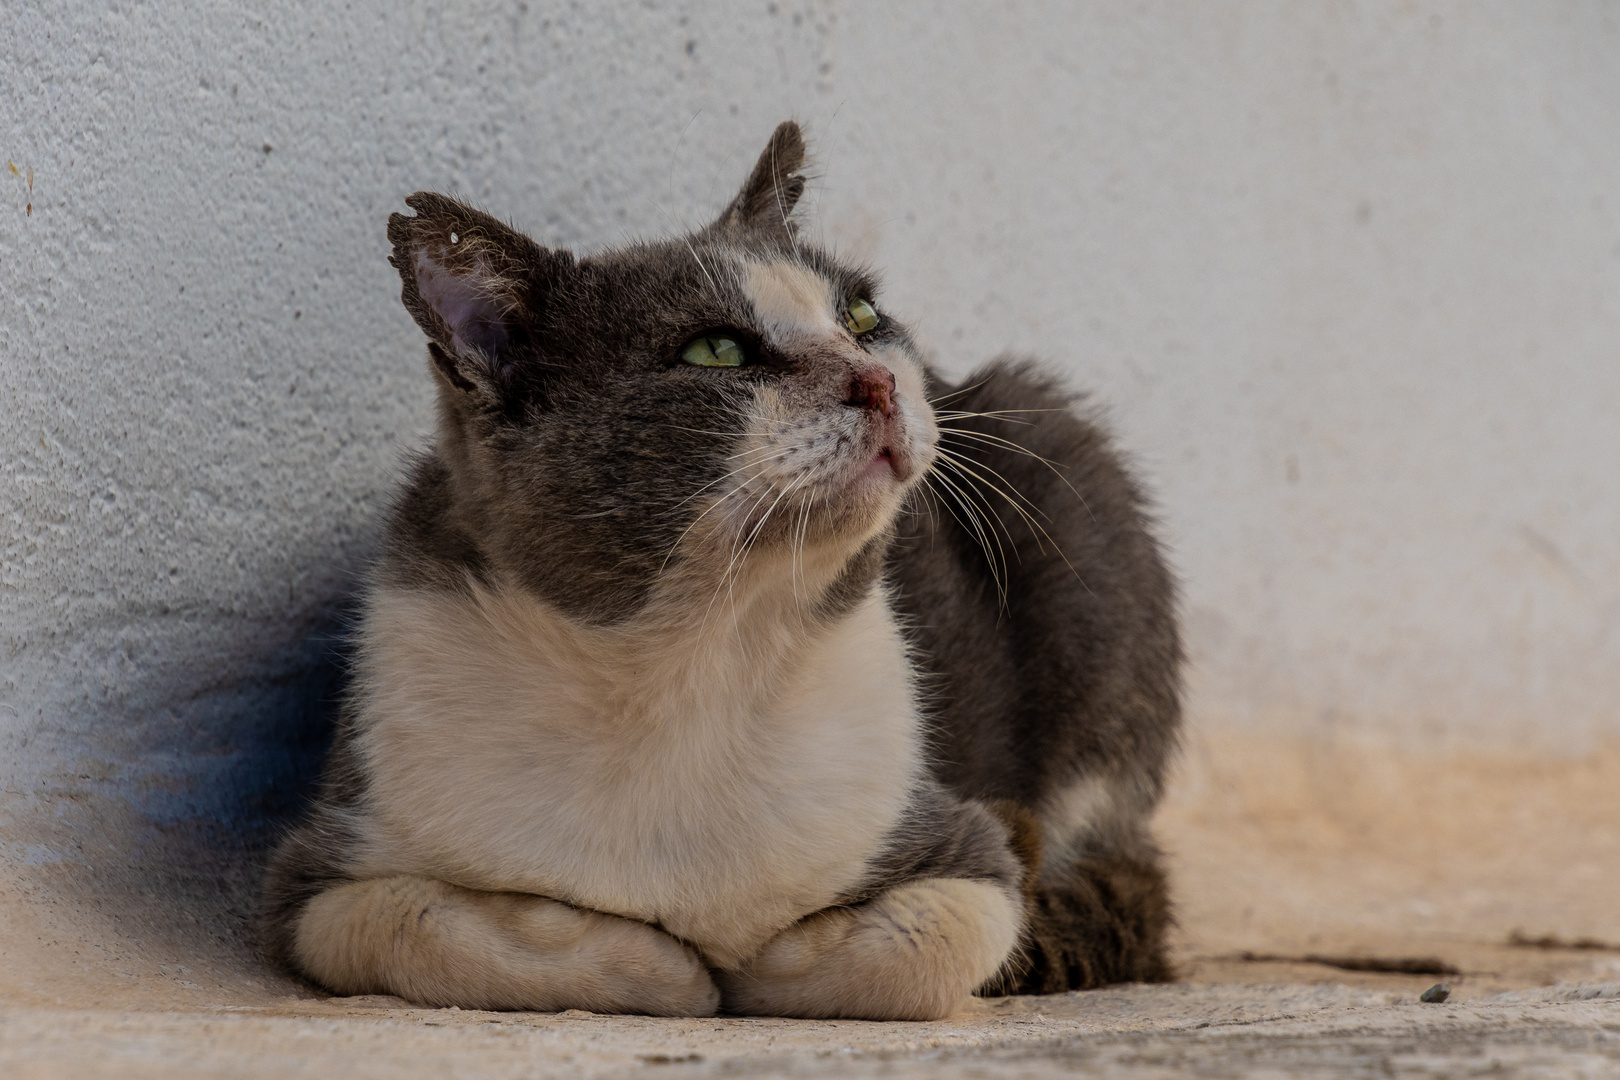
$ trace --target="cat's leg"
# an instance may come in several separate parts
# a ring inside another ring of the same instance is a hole
[[[387,993],[429,1005],[548,1011],[576,1008],[599,1012],[684,1016],[713,1016],[719,1004],[718,991],[695,951],[653,926],[531,895],[474,891],[425,877],[400,875],[334,885],[312,897],[297,916],[290,950],[297,967],[323,986],[344,994]]]
[[[1180,726],[1180,663],[1174,583],[1154,539],[1145,500],[1108,438],[1057,380],[1027,362],[999,360],[967,376],[959,387],[940,384],[933,392],[957,417],[947,426],[960,433],[955,454],[971,468],[953,481],[969,504],[988,504],[1013,491],[1036,514],[1008,516],[1002,541],[1018,558],[994,560],[977,551],[976,536],[945,508],[916,500],[917,527],[900,534],[890,557],[891,579],[923,664],[940,686],[932,746],[935,775],[956,792],[1013,799],[1031,820],[1044,852],[1031,860],[1030,924],[1018,958],[985,992],[1047,992],[1171,976],[1164,943],[1171,912],[1165,879],[1149,827]]]
[[[716,972],[726,1012],[797,1017],[920,1020],[946,1017],[1005,964],[1019,937],[1024,922],[1023,869],[1009,848],[1007,827],[980,804],[960,801],[931,782],[919,788],[903,821],[871,868],[866,886],[844,905],[816,912],[781,932],[741,966]]]
[[[1037,888],[1023,952],[1027,966],[1009,990],[1022,993],[1053,993],[1125,982],[1165,982],[1175,977],[1167,956],[1166,935],[1172,919],[1165,875],[1155,853],[1099,851],[1045,872]]]
[[[1028,919],[1022,941],[1013,959],[985,989],[986,993],[1054,993],[1126,982],[1163,982],[1175,978],[1167,953],[1167,933],[1172,924],[1171,905],[1161,856],[1146,826],[1152,802],[1133,794],[1140,786],[1095,777],[1079,779],[1038,813],[1018,811],[1030,824],[1032,879],[1027,893]]]

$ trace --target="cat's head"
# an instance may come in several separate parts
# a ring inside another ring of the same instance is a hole
[[[426,333],[440,400],[439,455],[450,471],[450,514],[494,570],[581,618],[603,622],[628,618],[671,581],[735,590],[741,579],[768,589],[773,575],[812,595],[832,589],[859,564],[869,576],[907,492],[932,465],[937,432],[925,395],[923,365],[908,333],[880,304],[872,275],[800,240],[792,215],[803,188],[804,144],[797,124],[780,125],[738,195],[711,226],[671,241],[638,244],[583,258],[544,247],[495,219],[441,195],[420,192],[406,200],[416,216],[392,215],[388,229],[405,305]]]

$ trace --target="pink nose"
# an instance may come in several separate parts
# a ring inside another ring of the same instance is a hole
[[[855,369],[853,373],[844,404],[874,411],[886,418],[892,415],[896,383],[894,374],[886,368],[874,365]]]

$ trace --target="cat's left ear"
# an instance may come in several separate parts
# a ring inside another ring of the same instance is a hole
[[[402,277],[401,300],[436,348],[430,348],[435,364],[458,390],[486,389],[498,395],[509,385],[514,354],[528,345],[542,304],[559,275],[573,266],[569,252],[549,252],[523,234],[488,215],[442,195],[420,191],[405,200],[417,215],[391,214],[387,232],[394,251],[389,260]]]
[[[806,159],[806,148],[800,127],[795,121],[786,121],[778,126],[742,188],[711,228],[718,231],[766,232],[790,240],[798,228],[792,218],[794,208],[804,191],[806,182],[802,172]]]

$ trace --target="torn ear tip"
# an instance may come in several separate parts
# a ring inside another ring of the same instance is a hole
[[[409,246],[416,231],[414,227],[416,222],[421,219],[395,214],[388,219],[386,234],[388,240],[395,249],[396,254],[400,253]]]
[[[450,209],[454,205],[454,201],[436,192],[420,190],[405,197],[404,203],[417,213],[414,218],[400,215],[404,220],[411,221]]]

